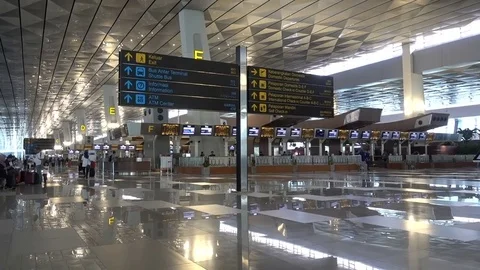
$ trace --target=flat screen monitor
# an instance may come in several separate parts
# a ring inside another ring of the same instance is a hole
[[[233,133],[230,135],[235,136],[237,135],[237,128],[236,127],[232,127],[231,132]]]
[[[381,139],[383,140],[387,140],[391,139],[391,132],[389,131],[382,131],[381,135]]]
[[[195,216],[195,212],[193,211],[185,211],[187,212],[183,212],[183,215],[184,219],[188,219],[189,220],[194,218]]]
[[[99,145],[94,145],[94,150],[101,150],[101,146]]]
[[[262,138],[272,138],[274,137],[274,133],[275,129],[272,127],[261,127],[261,132],[260,134]]]
[[[418,133],[416,132],[410,132],[409,135],[409,140],[418,140]]]
[[[328,137],[326,137],[330,139],[334,139],[338,138],[338,130],[336,129],[331,129],[333,130],[328,130]]]
[[[196,127],[193,125],[184,125],[182,128],[182,135],[187,136],[191,136],[195,135]]]
[[[259,128],[257,127],[249,127],[248,132],[248,136],[254,137],[258,137],[259,135]]]
[[[128,150],[133,151],[136,149],[135,145],[129,145],[128,148]]]
[[[399,131],[392,131],[391,134],[391,138],[394,140],[399,140],[400,138],[401,132]]]
[[[355,130],[351,130],[353,131],[350,131],[350,139],[358,139],[359,137],[359,132]]]
[[[212,136],[213,132],[213,126],[209,125],[204,125],[200,127],[200,135],[205,136]]]
[[[276,129],[276,137],[286,137],[287,135],[287,128],[279,127],[277,128]]]
[[[291,128],[290,133],[290,137],[301,137],[301,128]]]
[[[220,137],[229,137],[230,131],[230,126],[226,125],[216,125],[215,128],[215,136]]]
[[[103,150],[109,150],[110,148],[110,146],[108,145],[103,145]]]
[[[119,148],[121,150],[127,150],[128,149],[127,145],[120,145]]]
[[[418,140],[426,140],[427,136],[427,133],[423,132],[419,132],[418,135]]]
[[[323,129],[316,128],[315,131],[315,138],[325,138],[325,130]]]
[[[371,131],[364,130],[363,132],[362,130],[360,134],[361,138],[362,139],[370,139],[371,137]]]

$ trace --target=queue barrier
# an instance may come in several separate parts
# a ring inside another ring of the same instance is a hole
[[[349,156],[334,156],[330,157],[326,156],[260,156],[249,158],[250,166],[267,166],[290,165],[329,165],[329,158],[333,164],[361,164],[361,157],[358,155],[353,155]],[[236,157],[181,157],[179,160],[179,167],[203,167],[206,159],[209,161],[209,167],[236,167]]]
[[[133,174],[131,173],[139,174],[148,173],[150,176],[151,170],[151,160],[146,158],[141,161],[136,161],[128,160],[124,161],[122,160],[118,160],[114,162],[107,162],[103,161],[102,164],[105,174],[111,175],[120,174]]]
[[[388,162],[391,163],[403,163],[403,160],[402,156],[394,155],[390,155],[388,158]]]

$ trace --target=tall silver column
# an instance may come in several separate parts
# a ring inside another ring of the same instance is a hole
[[[239,47],[236,48],[236,61],[240,68],[239,73],[240,77],[239,94],[239,101],[236,114],[236,121],[237,133],[236,137],[237,155],[236,154],[237,162],[236,177],[237,183],[236,188],[238,192],[248,192],[248,154],[247,150],[248,144],[248,118],[247,103],[248,99],[247,86],[247,51],[245,47]]]

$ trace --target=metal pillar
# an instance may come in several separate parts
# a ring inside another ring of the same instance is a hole
[[[248,123],[247,102],[248,98],[247,87],[247,51],[245,47],[239,47],[236,48],[236,57],[237,63],[240,67],[240,71],[239,102],[236,114],[237,138],[236,137],[237,145],[237,168],[236,173],[237,179],[236,186],[237,192],[248,192],[248,154],[247,150],[248,144]]]

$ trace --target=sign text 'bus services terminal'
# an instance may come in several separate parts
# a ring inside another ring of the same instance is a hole
[[[190,109],[224,111],[236,111],[237,107],[239,86],[239,70],[237,65],[218,62],[197,60],[193,59],[131,51],[120,51],[119,103],[123,106],[158,107],[176,109]]]

